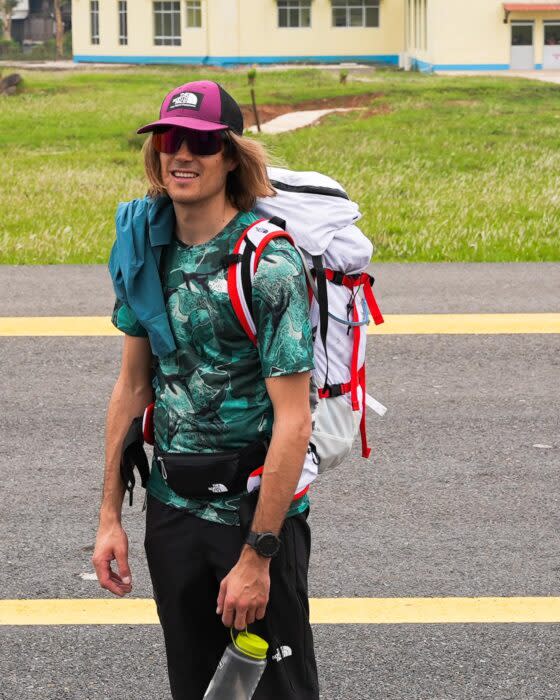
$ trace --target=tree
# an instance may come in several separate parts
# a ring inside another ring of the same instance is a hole
[[[0,18],[2,22],[3,36],[4,39],[11,40],[11,26],[13,9],[17,6],[19,0],[0,0]]]
[[[64,24],[62,18],[62,14],[61,7],[63,3],[63,0],[54,0],[54,9],[56,29],[56,59],[63,59],[63,46],[64,28]]]

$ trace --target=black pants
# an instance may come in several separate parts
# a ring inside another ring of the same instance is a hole
[[[237,562],[243,543],[241,527],[216,524],[167,505],[148,495],[145,546],[159,618],[163,627],[171,692],[174,700],[201,700],[227,644],[231,641],[229,629],[225,627],[216,612],[219,584]],[[286,519],[281,532],[282,548],[270,565],[271,587],[265,618],[250,625],[248,630],[264,638],[269,644],[267,666],[254,695],[254,700],[319,700],[317,672],[309,616],[307,582],[310,548],[310,531],[307,521],[308,511]]]

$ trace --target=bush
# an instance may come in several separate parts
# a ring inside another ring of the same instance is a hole
[[[54,37],[45,42],[32,47],[30,51],[24,51],[20,44],[16,42],[4,39],[0,39],[0,58],[16,58],[19,60],[56,60],[56,43]],[[63,40],[63,58],[67,59],[72,58],[72,37],[71,32],[65,32]]]
[[[48,59],[52,60],[56,59],[56,43],[54,38],[52,38],[40,45],[35,46],[30,52],[26,54],[26,57],[30,59]],[[71,32],[65,32],[63,39],[63,58],[72,58],[72,39]]]
[[[20,56],[21,50],[20,46],[17,42],[7,39],[0,39],[0,58],[14,58]]]

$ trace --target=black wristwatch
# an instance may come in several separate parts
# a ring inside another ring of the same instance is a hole
[[[246,539],[246,544],[247,544],[254,548],[259,555],[266,558],[272,558],[280,551],[281,541],[277,536],[270,532],[259,533],[255,532],[250,532]]]

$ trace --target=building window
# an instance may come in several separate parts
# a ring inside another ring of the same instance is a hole
[[[127,0],[119,0],[118,5],[119,31],[119,45],[128,45],[128,34],[127,11]]]
[[[201,0],[187,0],[186,5],[186,28],[201,28],[202,24],[202,19]]]
[[[332,27],[379,27],[379,10],[380,0],[332,0]]]
[[[167,2],[154,2],[154,45],[177,46],[181,46],[181,40],[180,1],[169,1]]]
[[[278,0],[278,27],[311,27],[311,0]]]
[[[99,0],[90,0],[90,29],[91,45],[99,45],[100,41],[99,28]]]
[[[560,23],[549,22],[545,22],[544,28],[545,32],[545,46],[560,46]]]

